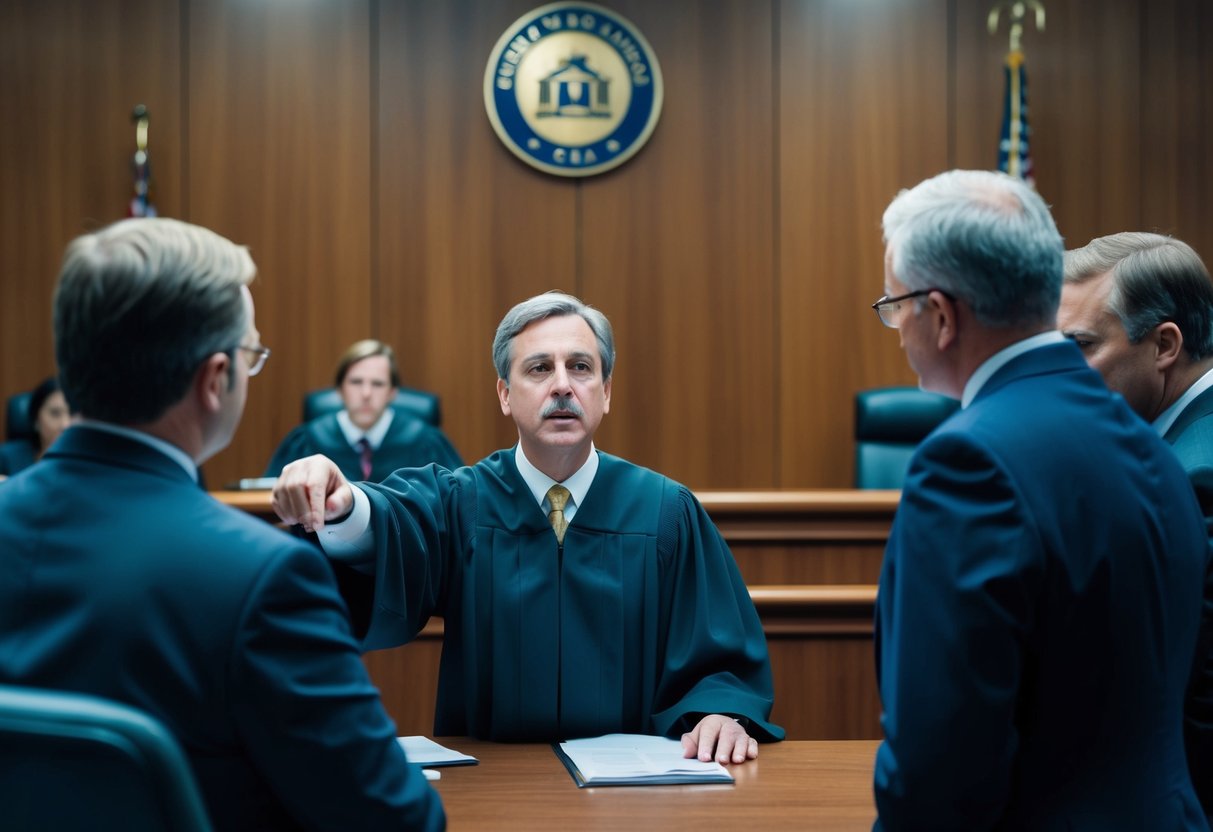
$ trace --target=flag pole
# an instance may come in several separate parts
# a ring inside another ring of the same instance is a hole
[[[1037,30],[1042,31],[1045,25],[1045,10],[1040,0],[1000,0],[990,9],[987,19],[987,27],[991,35],[997,34],[1000,14],[1006,9],[1010,26],[1009,37],[1009,48],[1005,61],[1006,92],[1004,100],[1004,115],[998,155],[998,169],[1034,185],[1034,179],[1029,150],[1029,133],[1027,114],[1027,82],[1024,56],[1021,44],[1025,18],[1029,9],[1034,11]]]

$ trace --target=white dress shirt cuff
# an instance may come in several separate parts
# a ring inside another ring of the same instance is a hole
[[[335,561],[357,568],[361,571],[373,571],[375,557],[373,533],[370,527],[370,509],[368,496],[356,485],[350,484],[353,497],[353,507],[349,515],[340,522],[326,524],[317,535],[320,543],[326,554]]]

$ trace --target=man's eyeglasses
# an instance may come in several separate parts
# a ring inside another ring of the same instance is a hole
[[[251,354],[251,357],[247,361],[249,377],[256,376],[263,368],[271,353],[269,348],[262,346],[251,347],[241,345],[236,348]]]
[[[893,297],[884,296],[871,305],[882,323],[887,327],[895,329],[899,328],[900,322],[900,312],[905,302],[915,298],[925,296],[934,291],[938,291],[949,299],[953,299],[952,295],[942,290],[935,288],[928,288]]]

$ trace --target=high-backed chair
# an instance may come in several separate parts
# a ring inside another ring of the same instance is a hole
[[[918,443],[959,407],[957,400],[911,387],[888,387],[857,392],[855,399],[855,487],[862,489],[901,489],[909,461]]]
[[[399,387],[391,407],[422,419],[437,428],[441,425],[440,398],[435,394],[421,390]],[[339,391],[335,388],[326,388],[305,393],[303,404],[303,421],[308,422],[317,417],[341,410],[344,406]]]
[[[5,441],[20,440],[27,440],[33,437],[33,427],[28,414],[29,403],[32,396],[32,391],[25,391],[10,396],[7,402],[5,428]]]
[[[0,828],[27,830],[130,830],[190,832],[208,832],[212,829],[193,774],[175,738],[154,718],[126,705],[82,694],[0,685]]]

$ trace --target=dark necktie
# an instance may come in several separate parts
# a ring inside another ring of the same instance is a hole
[[[561,485],[552,485],[547,494],[551,507],[548,517],[558,541],[561,545],[568,525],[564,515],[564,508],[570,496],[568,489]]]
[[[372,468],[372,449],[368,439],[365,436],[358,441],[357,446],[360,452],[360,460],[362,476],[364,480],[370,480]]]

